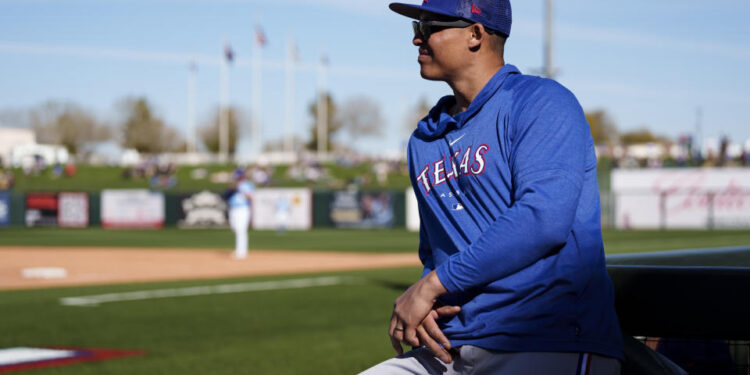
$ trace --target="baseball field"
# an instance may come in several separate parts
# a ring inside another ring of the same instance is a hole
[[[140,351],[140,355],[118,359],[33,370],[41,374],[353,374],[393,354],[385,330],[393,300],[421,274],[415,254],[417,235],[405,230],[314,230],[306,232],[251,232],[251,255],[246,261],[236,261],[229,258],[233,239],[228,230],[189,230],[119,231],[95,229],[76,230],[11,228],[0,230],[0,348],[23,347],[103,348]],[[604,231],[606,252],[613,253],[749,245],[750,231],[715,231]],[[46,279],[23,277],[22,270],[35,267],[66,269],[65,277]]]

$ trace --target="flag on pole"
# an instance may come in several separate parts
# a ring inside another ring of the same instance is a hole
[[[232,63],[234,58],[234,52],[231,47],[228,43],[225,43],[224,46],[224,54],[226,59],[228,63]]]
[[[298,49],[296,43],[292,40],[290,39],[288,43],[288,51],[289,57],[292,61],[297,62],[300,60],[299,55]]]
[[[267,43],[267,39],[263,30],[261,26],[256,26],[255,32],[256,42],[259,46],[264,47]]]

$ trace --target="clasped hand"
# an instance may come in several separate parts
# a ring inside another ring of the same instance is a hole
[[[451,349],[449,341],[439,328],[436,321],[442,317],[450,317],[456,315],[461,309],[457,306],[436,306],[436,300],[438,296],[447,292],[434,270],[426,276],[406,290],[395,302],[389,328],[389,334],[393,348],[399,355],[403,354],[402,343],[414,346],[425,346],[437,357],[447,364],[453,360],[451,354],[447,351]]]

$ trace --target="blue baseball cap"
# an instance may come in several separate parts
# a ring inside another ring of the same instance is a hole
[[[509,0],[424,0],[422,5],[418,5],[402,3],[392,3],[388,6],[392,11],[413,19],[419,19],[422,12],[429,12],[450,17],[465,19],[476,23],[480,23],[485,27],[506,35],[510,35],[512,19],[511,5]]]
[[[235,180],[239,180],[244,178],[245,176],[245,171],[243,168],[237,167],[233,172],[233,177]]]

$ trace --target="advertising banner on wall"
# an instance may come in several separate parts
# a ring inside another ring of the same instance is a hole
[[[219,194],[208,191],[201,192],[181,197],[178,209],[179,215],[178,226],[182,228],[207,228],[228,227],[227,208],[227,204]]]
[[[9,193],[0,190],[0,227],[4,227],[9,225],[10,221],[10,197]]]
[[[336,191],[331,204],[330,211],[331,219],[336,227],[347,228],[388,228],[393,226],[394,220],[393,207],[391,194],[387,192],[373,193],[362,193],[354,191]]]
[[[685,168],[675,169],[616,170],[612,174],[612,189],[616,196],[616,212],[615,223],[618,228],[750,228],[750,170],[743,168]]]
[[[56,193],[27,193],[25,202],[26,204],[25,219],[26,225],[30,227],[43,226],[57,226],[58,208],[58,201]]]
[[[106,228],[159,228],[164,225],[165,213],[165,201],[163,193],[159,192],[154,192],[143,189],[125,189],[121,190],[103,190],[101,194],[101,216],[102,226]]]
[[[302,188],[279,188],[277,189],[259,189],[253,192],[252,201],[252,225],[253,229],[271,229],[282,230],[286,229],[295,230],[306,230],[312,228],[312,193],[310,189]]]
[[[408,230],[413,231],[419,231],[420,225],[420,219],[417,199],[413,189],[410,188],[405,191],[406,197],[406,226]]]
[[[63,192],[58,195],[58,226],[68,228],[84,228],[89,226],[89,199],[87,193],[79,193]]]

